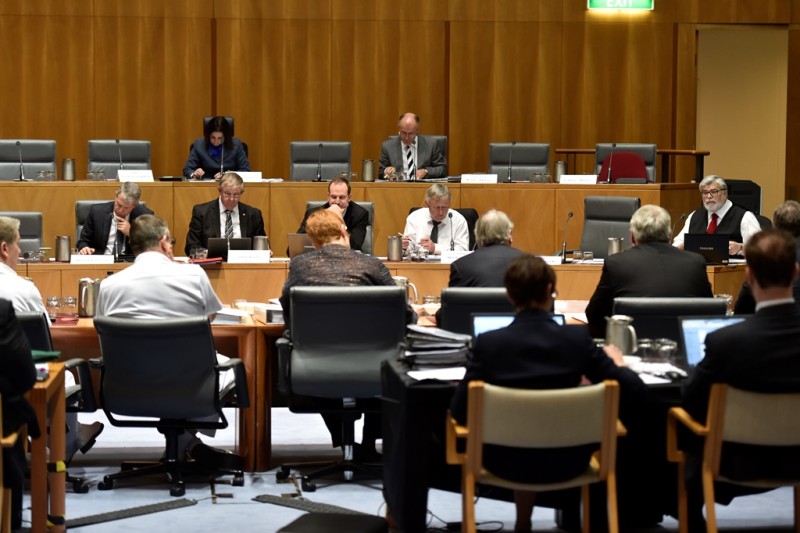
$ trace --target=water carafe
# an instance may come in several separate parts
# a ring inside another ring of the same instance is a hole
[[[605,342],[606,345],[612,344],[619,348],[623,354],[633,354],[637,348],[637,338],[636,333],[632,325],[633,318],[625,315],[614,315],[610,317],[606,317],[607,322]]]
[[[407,295],[407,299],[410,304],[415,304],[418,300],[418,292],[416,287],[414,283],[410,282],[408,278],[404,276],[393,276],[393,279],[398,286],[405,287]],[[413,290],[413,299],[411,298],[409,290]]]
[[[83,278],[79,280],[78,301],[78,315],[81,317],[94,317],[96,305],[99,293],[101,279]]]

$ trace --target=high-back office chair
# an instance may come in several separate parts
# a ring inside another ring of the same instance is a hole
[[[375,469],[354,460],[354,424],[364,411],[380,411],[381,378],[380,369],[382,361],[396,359],[403,354],[406,325],[406,291],[400,286],[359,286],[349,287],[309,286],[292,288],[290,292],[291,340],[283,338],[277,341],[279,360],[279,381],[288,394],[290,411],[297,413],[329,413],[342,415],[342,458],[338,462],[322,464],[320,469],[302,475],[302,490],[315,491],[314,479],[341,472],[346,480],[350,480],[356,470],[371,475],[380,475]],[[292,469],[303,465],[284,464],[276,475],[278,479],[286,479]],[[336,317],[345,317],[349,327]],[[338,340],[331,344],[332,337]]]
[[[639,338],[667,338],[678,342],[680,338],[680,330],[678,318],[682,316],[725,315],[727,311],[727,302],[724,298],[705,297],[618,297],[614,299],[613,314],[621,314],[633,317],[633,326]]]
[[[638,154],[631,152],[623,152],[615,151],[613,154],[606,157],[603,162],[597,180],[600,183],[606,182],[623,184],[627,183],[632,184],[644,184],[648,182],[648,177],[645,163],[643,158]]]
[[[476,242],[474,231],[475,226],[479,217],[477,210],[473,208],[453,208],[465,218],[468,228],[468,238],[469,236],[468,250],[474,250]],[[418,209],[428,209],[425,207],[411,207],[408,214],[410,214]]]
[[[598,384],[565,389],[535,390],[501,387],[478,381],[469,383],[467,425],[462,427],[449,415],[447,426],[447,463],[461,465],[462,475],[462,531],[475,533],[475,484],[479,483],[511,489],[541,492],[581,486],[584,533],[589,533],[589,484],[606,481],[608,528],[611,533],[618,533],[616,481],[616,452],[617,436],[626,432],[618,420],[619,386],[616,381],[610,380]],[[484,444],[524,448],[572,448],[585,445],[597,445],[584,473],[574,478],[552,483],[522,483],[508,480],[485,469],[482,456]],[[458,443],[466,440],[466,451],[459,451]]]
[[[144,140],[111,139],[109,140],[89,140],[88,145],[88,171],[104,171],[107,179],[117,179],[118,170],[122,167],[127,170],[132,169],[151,169],[150,150],[150,141]]]
[[[0,211],[0,216],[8,217],[18,219],[20,223],[19,231],[20,235],[20,241],[19,245],[22,253],[29,252],[36,252],[42,247],[43,229],[43,216],[41,212],[27,211]]]
[[[234,128],[234,117],[232,116],[226,115],[222,117],[228,122],[231,132],[231,136],[234,136],[235,133]],[[203,132],[205,132],[209,124],[216,116],[205,116],[203,123]],[[240,139],[245,155],[249,156],[249,149],[247,144]],[[189,144],[190,152],[193,144]]]
[[[640,199],[636,197],[592,196],[585,196],[584,201],[584,223],[581,241],[580,250],[593,252],[595,258],[605,259],[608,254],[608,239],[612,237],[623,239],[623,249],[630,248],[630,220],[635,211],[640,207]]]
[[[678,498],[679,532],[684,533],[688,532],[688,509],[685,476],[686,453],[679,448],[678,435],[678,422],[704,440],[701,474],[708,532],[717,533],[714,482],[719,481],[762,489],[794,486],[795,531],[800,533],[800,479],[782,476],[778,479],[772,474],[764,472],[752,479],[730,479],[721,466],[728,445],[735,445],[740,450],[746,449],[752,454],[767,454],[775,447],[800,447],[800,426],[797,422],[797,414],[800,410],[800,393],[760,393],[741,390],[726,384],[717,383],[711,386],[705,425],[700,423],[681,407],[672,407],[668,413],[667,438],[667,454],[670,461],[678,463]]]
[[[33,180],[37,175],[39,171],[56,171],[56,141],[52,140],[13,139],[2,139],[0,143],[0,181],[18,180],[21,176],[20,167],[21,160],[25,180]]]
[[[442,289],[441,295],[441,310],[437,316],[440,328],[459,333],[472,334],[472,313],[480,313],[498,312],[502,313],[514,312],[514,308],[507,295],[506,289],[502,287],[450,287]]]
[[[613,165],[616,165],[616,155],[620,152],[630,152],[640,155],[644,160],[647,173],[647,182],[656,182],[656,162],[657,148],[656,144],[622,143],[616,143],[612,149],[612,143],[598,143],[595,147],[595,158],[596,160],[595,171],[598,175],[598,181],[600,181],[601,167],[606,158],[613,152],[614,154],[614,162],[611,167],[613,173]]]
[[[76,245],[80,238],[80,234],[88,216],[90,210],[93,205],[98,204],[106,203],[110,200],[78,200],[75,204],[75,241]],[[140,200],[139,205],[145,206],[146,202]]]
[[[511,168],[511,181],[532,181],[535,174],[549,175],[550,143],[515,143],[512,149],[512,143],[490,143],[489,148],[489,174],[497,174],[499,183],[508,181],[509,168]]]
[[[228,425],[222,409],[226,402],[238,408],[249,408],[249,397],[244,367],[241,359],[231,359],[224,365],[217,365],[215,346],[208,317],[194,317],[154,320],[100,317],[94,319],[102,353],[100,395],[102,407],[112,425],[123,427],[142,427],[155,428],[166,436],[166,457],[157,463],[139,467],[124,464],[120,472],[106,476],[98,486],[100,490],[111,490],[117,480],[163,472],[172,481],[171,496],[181,496],[186,492],[181,472],[189,466],[179,462],[178,438],[188,429],[221,429]],[[219,391],[219,373],[233,370],[235,379],[229,387]],[[240,485],[244,482],[241,469],[215,472],[234,476],[233,484]]]
[[[329,181],[338,176],[343,172],[350,173],[351,153],[351,143],[343,141],[292,141],[290,145],[290,180],[295,181],[316,181],[319,169],[320,181]]]
[[[358,201],[358,205],[366,209],[369,215],[369,222],[366,229],[366,235],[360,251],[365,254],[373,255],[374,225],[374,202],[364,202]],[[307,201],[306,211],[319,207],[327,203],[322,201]]]

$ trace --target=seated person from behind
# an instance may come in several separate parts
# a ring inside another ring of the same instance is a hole
[[[467,251],[469,245],[468,226],[466,220],[458,211],[450,210],[451,195],[447,186],[443,184],[434,184],[426,192],[425,202],[426,208],[416,209],[408,215],[403,233],[402,242],[403,249],[413,251],[419,248],[426,248],[431,255],[440,255],[445,250]]]
[[[586,313],[591,333],[596,337],[605,337],[606,318],[612,315],[615,297],[712,297],[713,295],[706,271],[706,263],[701,255],[681,250],[669,244],[671,233],[671,220],[668,212],[660,206],[646,205],[639,208],[632,216],[630,226],[632,247],[625,251],[612,255],[605,260],[600,280],[586,308]]]
[[[216,116],[206,125],[203,138],[199,138],[193,143],[183,171],[184,176],[191,179],[220,179],[223,173],[227,171],[251,171],[247,155],[240,140],[233,137],[231,126],[223,116]]]
[[[441,178],[447,177],[447,166],[445,157],[433,138],[418,134],[419,128],[419,117],[413,113],[405,113],[398,118],[398,130],[399,138],[386,140],[382,144],[379,165],[379,177],[384,178],[399,173],[407,175],[410,179]]]
[[[339,214],[343,219],[347,227],[349,234],[350,247],[354,250],[361,250],[366,236],[366,229],[369,223],[369,214],[366,209],[351,200],[351,187],[347,178],[337,177],[328,183],[328,199],[324,205],[307,210],[302,221],[297,233],[306,233],[306,223],[311,213],[321,209],[329,209]]]
[[[193,207],[191,219],[186,239],[185,252],[188,257],[194,248],[207,248],[209,238],[229,237],[234,238],[251,238],[266,235],[261,211],[239,201],[244,192],[244,183],[241,177],[234,172],[226,172],[220,180],[218,186],[219,198]]]
[[[622,355],[618,347],[606,346],[605,351],[597,346],[582,326],[561,326],[552,321],[550,312],[556,293],[556,272],[540,258],[524,254],[513,261],[505,273],[504,282],[508,295],[516,310],[516,317],[509,326],[479,335],[476,339],[464,379],[460,382],[451,404],[452,414],[460,424],[466,424],[468,383],[476,379],[500,386],[530,389],[553,389],[579,386],[584,376],[594,383],[613,378],[620,383],[623,423],[628,406],[635,406],[648,392],[636,373],[622,366]],[[484,464],[487,469],[501,476],[522,482],[553,482],[574,477],[585,470],[593,447],[581,447],[570,449],[519,449],[484,445]],[[531,519],[536,493],[515,490],[516,514],[515,532],[531,531]]]
[[[475,225],[476,249],[473,253],[460,258],[451,264],[450,273],[449,287],[503,287],[505,271],[510,263],[516,258],[523,255],[522,251],[512,247],[512,230],[514,226],[509,217],[502,211],[490,210],[479,218]]]
[[[114,201],[100,204],[92,205],[81,232],[77,245],[78,254],[83,255],[95,254],[100,255],[132,255],[129,236],[131,224],[137,217],[146,214],[153,214],[153,211],[144,206],[139,204],[142,190],[136,182],[124,182],[116,192]]]

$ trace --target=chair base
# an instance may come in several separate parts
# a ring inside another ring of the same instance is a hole
[[[276,479],[281,481],[289,478],[291,471],[311,467],[318,467],[309,472],[301,473],[301,489],[305,492],[312,492],[316,490],[316,485],[312,480],[323,478],[335,474],[342,474],[342,479],[331,483],[352,481],[356,472],[372,478],[382,479],[382,466],[378,463],[369,464],[353,460],[353,445],[346,445],[343,450],[343,456],[339,461],[292,463],[281,465],[276,475]]]
[[[120,471],[110,475],[106,475],[98,485],[98,490],[109,490],[113,489],[116,481],[152,475],[165,475],[171,484],[170,494],[176,497],[185,495],[185,485],[184,478],[201,478],[206,479],[229,475],[234,476],[230,483],[234,486],[243,486],[244,482],[243,470],[229,470],[209,469],[206,465],[202,465],[195,462],[178,462],[165,459],[158,462],[123,462]]]

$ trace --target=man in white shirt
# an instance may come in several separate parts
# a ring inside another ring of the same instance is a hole
[[[426,192],[425,204],[427,208],[418,209],[409,214],[407,218],[402,240],[404,250],[422,248],[426,248],[431,255],[440,255],[445,250],[467,251],[469,246],[469,238],[467,220],[458,212],[450,209],[451,193],[445,184],[434,184]]]

